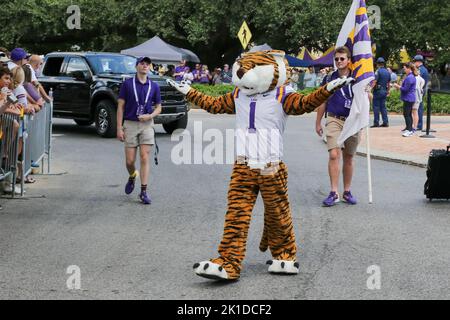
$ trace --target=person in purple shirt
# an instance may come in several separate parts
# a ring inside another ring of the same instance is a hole
[[[359,133],[347,139],[342,150],[337,141],[343,129],[346,119],[349,115],[353,97],[352,85],[350,84],[335,92],[328,100],[317,109],[316,127],[316,131],[319,136],[323,136],[323,131],[321,121],[325,113],[327,113],[326,131],[327,145],[329,153],[328,171],[330,178],[331,190],[327,198],[323,201],[323,205],[327,207],[331,207],[340,201],[338,192],[340,171],[340,160],[342,154],[343,162],[343,169],[344,187],[343,200],[348,203],[353,205],[357,203],[355,198],[350,191],[354,168],[353,165],[353,159],[360,141],[360,137]],[[336,48],[334,57],[337,70],[325,77],[322,82],[322,86],[338,78],[351,76],[350,64],[351,62],[351,52],[346,46]]]
[[[195,83],[200,83],[201,74],[202,70],[201,69],[201,65],[196,63],[195,68],[192,72],[193,76],[194,77],[192,82]]]
[[[208,69],[208,67],[207,65],[203,65],[200,74],[200,81],[198,81],[202,84],[209,84],[212,78],[212,77]]]
[[[181,60],[180,65],[179,65],[175,68],[173,76],[175,79],[175,81],[182,81],[183,79],[184,74],[186,69],[186,60]]]
[[[134,189],[136,177],[140,174],[141,183],[141,192],[139,196],[143,204],[150,204],[151,200],[147,190],[150,167],[149,161],[151,148],[155,143],[153,124],[153,119],[161,113],[161,98],[159,86],[148,78],[151,63],[151,59],[147,57],[137,59],[136,66],[137,74],[132,78],[125,80],[121,87],[119,95],[117,113],[117,137],[120,141],[125,142],[126,167],[130,175],[125,187],[125,194],[131,194]],[[136,169],[135,165],[138,146],[140,149],[140,173]]]
[[[414,134],[412,126],[413,122],[412,113],[412,109],[416,99],[415,93],[416,87],[416,80],[415,76],[419,75],[416,66],[411,62],[407,62],[403,67],[406,76],[401,86],[398,84],[394,84],[394,88],[400,89],[401,97],[400,97],[404,104],[403,107],[403,112],[405,120],[406,126],[402,133],[403,137],[409,137]]]

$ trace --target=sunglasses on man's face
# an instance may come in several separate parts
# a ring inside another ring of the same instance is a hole
[[[342,57],[337,57],[334,59],[337,63],[338,61],[342,62],[346,60],[346,58]]]

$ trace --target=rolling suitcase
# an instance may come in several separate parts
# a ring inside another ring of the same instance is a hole
[[[429,200],[436,199],[450,199],[450,154],[449,152],[450,148],[450,144],[446,150],[440,149],[433,149],[430,153],[428,161],[427,174],[427,180],[424,187],[424,193]]]

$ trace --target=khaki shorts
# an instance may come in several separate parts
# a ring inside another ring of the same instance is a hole
[[[130,148],[135,148],[141,145],[154,145],[155,141],[153,125],[154,124],[153,120],[145,122],[133,121],[125,120],[123,126],[125,137],[125,147]]]
[[[337,119],[333,117],[327,117],[326,128],[327,143],[328,151],[340,147],[337,143],[338,138],[342,132],[343,128],[345,122],[343,120]],[[358,145],[360,141],[360,132],[347,139],[344,143],[344,152],[349,155],[356,155]]]
[[[416,104],[415,102],[412,108],[414,110],[418,110],[420,106],[420,102],[416,102]]]

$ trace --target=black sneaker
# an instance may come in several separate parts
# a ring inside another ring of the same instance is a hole
[[[376,124],[373,125],[369,128],[376,128],[381,126],[378,125],[374,125]]]
[[[389,124],[385,123],[384,123],[380,126],[383,127],[389,127]]]

